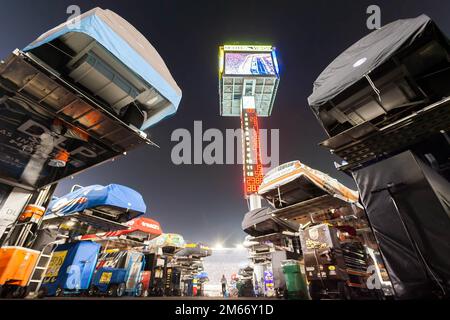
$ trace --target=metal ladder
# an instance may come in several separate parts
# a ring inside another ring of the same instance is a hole
[[[49,265],[54,252],[58,244],[62,243],[62,240],[56,240],[58,241],[51,242],[44,246],[38,258],[27,286],[28,288],[28,293],[26,298],[34,298],[39,295],[39,291],[45,276],[46,271]]]
[[[4,231],[1,237],[0,238],[0,245],[2,245],[6,244],[7,240],[9,240],[10,236],[11,236],[10,234],[19,222],[15,221],[14,222],[8,225],[7,226]]]

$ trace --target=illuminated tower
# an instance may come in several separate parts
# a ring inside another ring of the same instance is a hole
[[[263,173],[261,158],[258,118],[270,116],[273,106],[279,81],[279,72],[275,48],[271,46],[249,45],[224,45],[219,48],[219,82],[220,112],[221,116],[241,116],[244,187],[245,198],[249,200],[250,211],[261,207],[261,200],[257,193],[258,188],[262,181]]]

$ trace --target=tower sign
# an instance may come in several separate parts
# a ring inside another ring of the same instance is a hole
[[[279,81],[279,72],[275,48],[271,46],[249,45],[224,45],[219,48],[219,80],[220,114],[224,116],[241,116],[243,165],[244,183],[244,194],[250,201],[250,209],[261,207],[261,201],[257,194],[258,188],[262,181],[263,175],[259,135],[258,117],[266,117],[271,115]]]

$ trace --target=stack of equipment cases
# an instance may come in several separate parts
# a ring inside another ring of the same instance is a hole
[[[180,296],[181,294],[181,289],[180,291],[181,284],[180,286],[181,280],[181,269],[176,267],[173,267],[172,270],[171,282],[171,286],[170,295],[175,296]]]
[[[314,300],[324,298],[336,298],[349,299],[358,298],[372,295],[365,285],[368,276],[367,272],[367,258],[362,244],[357,241],[340,241],[337,235],[338,229],[327,224],[320,224],[305,229],[300,232],[306,275],[309,285],[310,296]]]

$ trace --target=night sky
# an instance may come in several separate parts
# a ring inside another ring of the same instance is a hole
[[[132,187],[142,194],[147,204],[149,216],[160,222],[164,232],[181,233],[187,240],[211,243],[222,242],[229,247],[241,241],[245,235],[241,229],[241,221],[248,208],[242,196],[242,168],[238,165],[173,165],[170,157],[171,149],[177,143],[169,141],[172,130],[184,127],[193,133],[193,121],[202,120],[204,129],[217,128],[224,132],[226,128],[239,128],[240,118],[223,118],[219,116],[218,77],[218,46],[225,43],[249,43],[271,44],[277,47],[280,66],[281,80],[272,115],[260,121],[260,128],[280,128],[280,163],[297,159],[314,168],[334,176],[348,186],[354,188],[353,180],[334,169],[333,161],[339,160],[317,144],[327,137],[307,105],[307,98],[312,90],[312,83],[323,69],[341,52],[369,32],[366,26],[366,8],[372,4],[380,5],[382,25],[397,19],[413,17],[426,12],[446,34],[450,34],[450,1],[318,1],[216,1],[175,1],[171,0],[153,1],[60,1],[3,1],[0,10],[0,57],[5,57],[16,48],[23,48],[42,33],[67,20],[66,7],[77,3],[84,12],[96,6],[115,11],[138,29],[160,53],[184,94],[178,112],[149,130],[151,137],[162,148],[142,147],[115,161],[107,163],[60,183],[56,192],[59,196],[68,192],[73,184],[84,185],[118,183]]]

